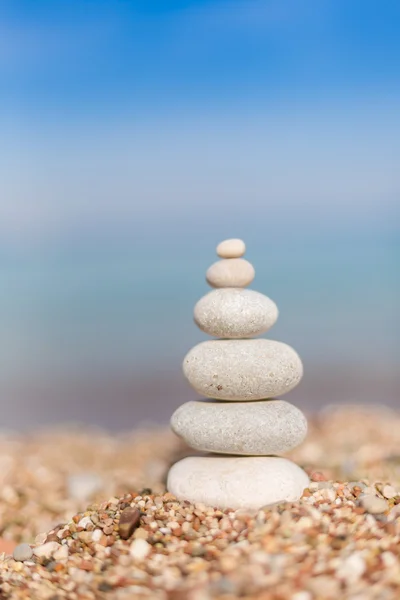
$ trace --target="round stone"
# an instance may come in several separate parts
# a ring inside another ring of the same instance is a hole
[[[240,288],[248,286],[253,280],[255,276],[255,270],[251,263],[244,259],[240,258],[229,259],[218,261],[209,267],[206,274],[206,279],[209,285],[215,288],[229,288],[236,287]]]
[[[389,506],[386,500],[378,497],[371,494],[372,495],[365,495],[361,500],[361,504],[364,509],[368,512],[372,514],[380,514],[385,512],[388,510]]]
[[[216,453],[243,455],[270,455],[284,453],[299,445],[305,438],[307,431],[307,422],[302,412],[291,404],[282,400],[273,400],[254,402],[236,402],[232,403],[204,400],[185,403],[176,410],[171,419],[171,426],[174,432],[183,439],[188,445],[197,450]]]
[[[297,353],[289,346],[281,342],[264,339],[244,339],[242,340],[217,340],[207,341],[197,345],[191,349],[184,359],[183,366],[184,375],[195,390],[201,395],[221,400],[238,401],[249,401],[260,400],[282,395],[293,389],[300,382],[303,372],[302,363]]]
[[[256,510],[266,506],[284,502],[293,502],[298,500],[309,483],[308,477],[302,469],[287,459],[276,457],[223,457],[208,456],[204,457],[188,457],[176,463],[169,471],[167,486],[169,491],[180,500],[186,500],[192,503],[202,503],[206,505],[223,509],[227,508],[236,509],[244,508]]]
[[[277,320],[278,312],[276,304],[266,296],[253,290],[230,288],[212,290],[197,302],[194,311],[194,320],[201,330],[210,335],[223,338],[243,338],[256,336],[269,330]]]
[[[33,555],[33,551],[30,545],[26,543],[22,543],[17,546],[16,547],[13,552],[13,557],[15,561],[24,562],[22,561],[27,561],[31,559]]]
[[[229,239],[221,242],[217,247],[216,251],[218,256],[222,258],[239,258],[245,254],[246,247],[244,242],[240,239]]]

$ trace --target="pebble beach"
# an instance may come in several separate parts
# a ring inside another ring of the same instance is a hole
[[[311,481],[300,500],[254,511],[225,509],[179,501],[165,489],[166,472],[176,460],[194,453],[167,428],[159,427],[116,435],[98,429],[62,428],[21,435],[2,433],[0,440],[0,512],[1,518],[0,599],[73,600],[151,598],[162,600],[193,600],[247,598],[262,600],[312,600],[337,598],[390,600],[400,598],[400,414],[388,407],[329,407],[309,418],[309,432],[305,442],[285,455],[306,470]]]

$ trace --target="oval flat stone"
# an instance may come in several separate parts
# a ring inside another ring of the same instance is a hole
[[[227,239],[218,244],[216,251],[218,256],[222,258],[239,258],[245,254],[246,247],[244,242],[240,239]]]
[[[267,455],[284,453],[299,445],[305,438],[307,431],[307,420],[300,410],[291,404],[282,400],[271,400],[255,402],[237,402],[231,403],[205,400],[187,402],[176,410],[171,419],[171,426],[174,432],[183,439],[188,445],[197,450],[216,453],[244,455]]]
[[[167,485],[168,490],[180,500],[186,500],[193,503],[203,503],[209,506],[223,509],[228,508],[235,509],[244,508],[256,510],[266,506],[284,502],[293,502],[298,500],[309,483],[308,475],[299,467],[287,459],[276,457],[222,457],[207,456],[203,457],[188,457],[174,464],[169,473]]]
[[[297,353],[289,346],[281,342],[264,339],[244,339],[242,340],[217,340],[207,341],[197,345],[188,352],[183,362],[183,371],[185,376],[194,389],[201,395],[221,400],[238,401],[248,401],[265,399],[285,394],[294,388],[299,382],[303,373],[302,363]]]
[[[230,288],[213,290],[199,300],[194,308],[194,320],[201,330],[210,335],[223,338],[243,338],[256,336],[269,330],[277,320],[278,312],[276,304],[266,296],[253,290]]]
[[[206,279],[209,285],[216,288],[239,287],[239,288],[248,286],[253,280],[255,276],[255,271],[253,265],[246,260],[241,258],[234,258],[230,259],[218,261],[209,267],[206,274]]]

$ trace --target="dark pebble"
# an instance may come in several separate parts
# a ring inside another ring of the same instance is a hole
[[[130,538],[136,528],[139,526],[140,522],[141,513],[137,508],[133,507],[126,507],[122,512],[120,517],[119,526],[119,534],[122,539],[126,540]]]
[[[114,588],[114,586],[113,585],[106,582],[101,582],[98,586],[98,590],[102,592],[108,592],[113,590]]]

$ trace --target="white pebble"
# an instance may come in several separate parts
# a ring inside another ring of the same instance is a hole
[[[62,545],[54,552],[53,557],[56,560],[65,560],[67,559],[69,555],[69,551],[67,545]]]
[[[21,562],[26,561],[31,559],[33,555],[33,551],[31,547],[26,543],[22,543],[17,546],[14,550],[13,555],[14,560],[19,561]]]
[[[348,585],[352,584],[357,582],[366,570],[366,563],[363,557],[359,552],[355,552],[345,559],[342,563],[337,570],[337,575],[339,579],[345,580]]]
[[[130,554],[133,559],[140,561],[147,557],[151,550],[151,546],[145,539],[139,538],[133,541],[130,546]]]
[[[366,495],[361,500],[361,504],[364,509],[371,514],[379,514],[383,513],[388,510],[388,506],[387,501],[383,499],[376,496]]]
[[[386,568],[390,568],[398,565],[398,558],[393,553],[389,551],[385,551],[380,555],[383,563]]]
[[[332,489],[322,489],[320,492],[321,496],[326,500],[331,501],[329,502],[334,502],[336,498],[336,494],[334,490]]]
[[[244,255],[246,250],[245,243],[240,239],[228,239],[219,243],[216,250],[218,256],[222,258],[238,258]]]
[[[278,312],[276,304],[266,296],[253,290],[238,288],[224,288],[211,291],[197,302],[194,309],[194,319],[199,328],[207,334],[220,338],[246,338],[256,336],[269,330],[277,320]]]
[[[38,557],[49,558],[60,548],[60,544],[54,541],[50,541],[34,548],[33,550],[33,554]]]
[[[303,372],[301,359],[291,347],[284,343],[267,339],[241,339],[239,340],[214,340],[203,342],[192,348],[184,359],[183,366],[184,374],[193,388],[201,395],[220,400],[239,401],[250,401],[267,399],[282,395],[293,389],[300,382]]]
[[[397,494],[396,490],[393,486],[389,485],[385,485],[383,488],[382,493],[385,498],[390,499],[396,496],[397,496]]]
[[[97,542],[96,543],[100,541],[103,535],[103,533],[101,529],[95,529],[92,534],[92,538],[93,542]]]
[[[170,534],[172,530],[167,527],[160,527],[159,531],[164,535]]]
[[[174,464],[169,472],[167,486],[169,491],[179,499],[187,500],[193,503],[201,502],[208,506],[236,509],[241,508],[256,509],[282,502],[292,502],[298,500],[309,483],[308,477],[302,469],[287,459],[276,457],[236,457],[201,456],[186,458]]]
[[[88,499],[102,488],[103,484],[102,478],[97,474],[90,472],[80,473],[69,476],[67,482],[68,493],[69,497],[79,501],[83,501]]]
[[[186,402],[176,410],[171,419],[171,429],[191,447],[201,451],[240,455],[264,455],[280,454],[288,451],[300,444],[306,436],[307,428],[307,422],[302,412],[291,404],[282,400],[273,400],[254,402],[222,402],[207,400]],[[332,501],[336,498],[333,490],[323,490],[332,494],[328,497]]]
[[[255,276],[255,271],[253,265],[245,259],[238,258],[236,259],[220,260],[209,267],[206,273],[206,280],[211,287],[218,288],[244,288],[252,282]]]
[[[93,524],[91,519],[89,516],[85,516],[79,521],[77,526],[81,528],[86,529],[89,524],[91,525]]]

